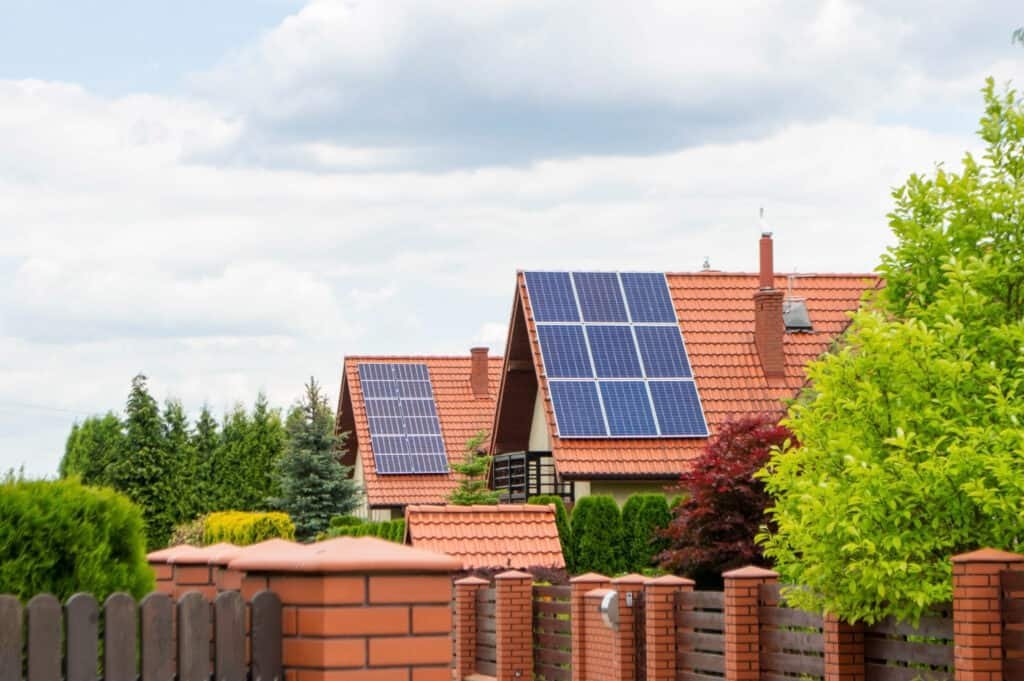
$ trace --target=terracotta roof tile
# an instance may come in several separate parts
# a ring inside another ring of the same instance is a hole
[[[786,362],[785,378],[768,381],[763,373],[754,342],[754,309],[752,297],[758,286],[758,274],[696,273],[670,273],[666,274],[710,431],[732,416],[751,413],[781,411],[785,400],[795,397],[805,382],[805,363],[824,353],[848,325],[851,312],[857,309],[866,291],[881,287],[881,280],[872,274],[836,274],[802,275],[796,280],[793,295],[805,299],[814,330],[808,333],[787,333],[784,342]],[[546,378],[540,374],[541,360],[536,328],[523,273],[518,273],[518,297],[526,319],[535,368],[544,398],[553,455],[560,474],[572,478],[626,477],[673,478],[686,469],[688,463],[702,451],[707,439],[558,439]],[[787,276],[776,276],[775,288],[787,291]]]
[[[496,394],[502,366],[502,357],[489,357],[489,391],[486,397],[475,397],[470,382],[471,356],[462,356],[351,356],[344,361],[342,393],[339,405],[339,424],[350,419],[352,432],[348,445],[358,450],[368,499],[371,506],[404,506],[408,504],[442,503],[459,482],[455,474],[435,475],[377,475],[375,466],[364,399],[357,366],[362,363],[426,363],[431,378],[439,419],[449,461],[460,463],[465,455],[465,446],[468,440],[481,430],[489,431],[492,425]],[[341,414],[348,390],[349,414]]]
[[[410,506],[406,508],[407,536],[413,547],[447,554],[461,559],[465,570],[495,568],[526,569],[539,567],[560,569],[565,567],[557,530],[553,505],[500,505],[496,506]]]

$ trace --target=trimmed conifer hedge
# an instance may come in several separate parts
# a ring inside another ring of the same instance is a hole
[[[376,537],[398,543],[403,543],[405,535],[405,521],[401,519],[386,521],[365,521],[353,516],[337,516],[331,519],[331,524],[327,531],[318,535],[317,540],[328,539],[343,536],[352,536],[356,537],[369,536]]]
[[[605,495],[592,495],[578,500],[574,508],[571,521],[574,567],[576,573],[595,572],[606,575],[613,575],[619,572],[624,566],[619,554],[622,542],[622,519],[620,511],[613,497]]]
[[[629,571],[638,572],[651,569],[654,565],[656,556],[667,547],[667,540],[658,534],[667,527],[672,519],[668,502],[664,495],[655,493],[638,493],[630,496],[622,508],[623,541],[621,554],[626,564],[625,569]]]
[[[0,483],[0,593],[11,593],[26,601],[39,593],[51,593],[63,600],[79,591],[92,593],[100,603],[112,592],[125,591],[140,599],[154,587],[154,576],[145,558],[146,536],[141,510],[125,496],[109,489],[84,486],[77,479],[49,480],[20,480],[9,476]]]
[[[555,519],[563,555],[567,570],[573,573],[572,544],[572,536],[569,515],[561,497],[556,495],[538,495],[529,498],[527,503],[533,505],[542,505],[553,504],[555,508]]]

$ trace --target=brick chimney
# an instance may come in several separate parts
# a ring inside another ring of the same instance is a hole
[[[489,359],[488,355],[489,351],[489,347],[475,347],[471,349],[471,370],[470,381],[474,397],[479,398],[489,397]]]
[[[760,266],[759,289],[754,295],[755,319],[755,343],[764,373],[767,378],[782,378],[785,374],[783,343],[785,328],[783,314],[783,305],[784,291],[774,289],[773,241],[771,232],[763,232],[760,241]]]

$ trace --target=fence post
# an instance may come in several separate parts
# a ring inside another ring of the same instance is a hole
[[[455,606],[456,610],[455,623],[455,634],[456,640],[455,657],[456,681],[461,681],[464,677],[475,673],[475,655],[477,635],[477,592],[488,585],[488,581],[477,577],[471,576],[455,581]]]
[[[596,589],[606,587],[611,583],[609,578],[596,573],[587,573],[571,579],[571,609],[572,681],[585,681],[585,662],[586,628],[585,619],[587,613],[585,599],[586,592]]]
[[[824,614],[823,623],[825,681],[864,681],[866,672],[865,667],[865,632],[863,623],[852,624],[842,621],[836,615]]]
[[[155,591],[169,595],[172,595],[174,586],[173,577],[173,570],[172,566],[168,564],[168,559],[178,552],[190,548],[185,545],[179,545],[147,553],[146,559],[155,575]]]
[[[408,678],[418,681],[451,681],[452,574],[463,567],[459,559],[371,537],[341,537],[308,545],[294,544],[287,551],[275,546],[247,549],[231,562],[228,568],[243,572],[242,593],[247,600],[256,592],[268,587],[279,597],[282,607],[282,661],[286,680]]]
[[[641,663],[637,656],[642,641],[638,641],[638,636],[643,636],[643,632],[638,632],[636,624],[637,607],[644,607],[638,603],[643,596],[643,589],[647,578],[638,574],[629,574],[612,580],[612,586],[618,593],[619,626],[614,636],[613,661],[615,678],[619,681],[637,681],[637,673]]]
[[[1003,633],[1001,595],[1001,571],[1024,568],[1024,556],[988,548],[953,557],[954,668],[956,681],[1003,681]]]
[[[724,601],[725,665],[725,681],[760,681],[760,658],[759,587],[763,584],[773,584],[778,582],[778,573],[754,566],[749,566],[723,573],[725,590]]]
[[[645,646],[647,659],[646,664],[647,681],[675,681],[676,677],[677,644],[675,612],[677,593],[683,591],[693,591],[695,583],[691,580],[670,575],[666,575],[661,577],[647,580],[644,585],[646,641]]]
[[[516,571],[507,571],[495,576],[497,645],[496,649],[497,681],[512,681],[531,678],[533,674],[532,597],[533,576],[527,573]]]

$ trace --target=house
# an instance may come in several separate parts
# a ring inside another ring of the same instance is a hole
[[[349,434],[344,445],[343,463],[353,467],[355,479],[365,487],[366,497],[356,515],[373,520],[402,519],[404,507],[410,504],[442,504],[459,482],[448,465],[462,461],[466,454],[466,444],[475,435],[491,428],[502,361],[501,357],[488,357],[488,348],[473,348],[467,356],[353,356],[345,358],[337,413],[336,432]]]
[[[519,569],[523,570],[565,570],[565,564],[558,533],[553,505],[504,504],[496,506],[435,506],[413,505],[406,508],[406,542],[417,548],[443,553],[462,560],[464,571]]]
[[[805,364],[827,351],[845,329],[866,292],[881,287],[880,278],[871,274],[780,275],[774,272],[772,235],[765,233],[760,240],[760,266],[758,274],[708,271],[692,273],[518,273],[490,446],[493,455],[491,482],[506,501],[519,502],[535,494],[559,494],[569,500],[591,494],[611,494],[621,503],[634,492],[662,492],[699,455],[717,426],[735,415],[779,411],[805,386]],[[626,340],[617,347],[605,342],[616,335]],[[667,362],[677,368],[658,374]],[[676,376],[670,380],[655,379],[655,374]]]

